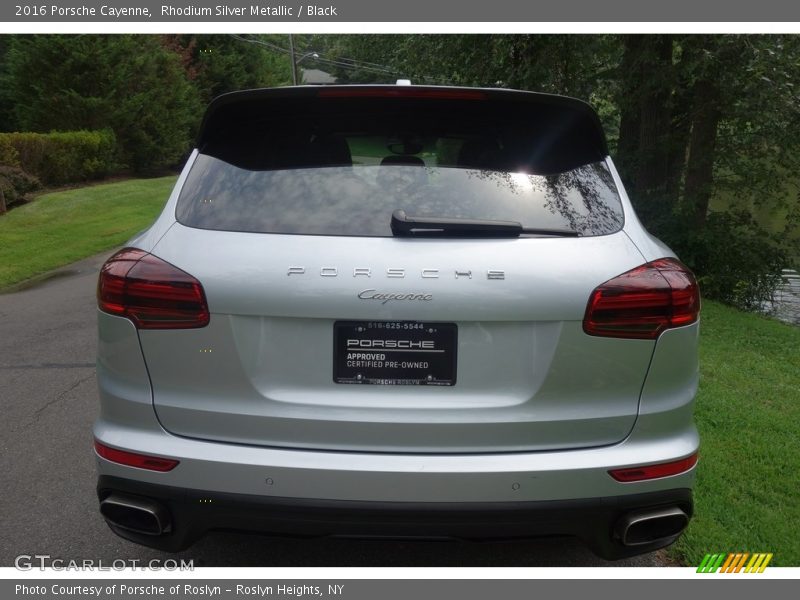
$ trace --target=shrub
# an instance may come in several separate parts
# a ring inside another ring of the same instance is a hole
[[[41,186],[39,180],[17,167],[0,165],[0,214],[5,211],[5,208],[17,203],[24,202],[27,194],[40,188]]]
[[[669,241],[676,253],[696,273],[703,296],[720,301],[744,310],[757,310],[770,300],[781,281],[781,270],[791,264],[790,253],[786,247],[783,236],[769,233],[757,224],[748,212],[711,212],[701,233],[691,233],[689,227]]]
[[[19,167],[19,155],[15,147],[13,146],[8,138],[4,136],[0,136],[0,166],[12,166]]]
[[[16,156],[16,165],[39,178],[44,184],[55,185],[90,180],[104,177],[114,168],[116,147],[114,134],[109,129],[98,131],[80,131],[43,133],[0,133],[0,158],[4,147],[11,147],[10,157]]]

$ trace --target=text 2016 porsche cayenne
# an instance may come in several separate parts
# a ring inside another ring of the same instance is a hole
[[[195,150],[157,222],[104,264],[98,286],[100,416],[95,426],[100,510],[115,533],[139,543],[168,550],[182,549],[211,529],[241,529],[275,534],[483,539],[556,534],[578,535],[600,556],[617,559],[673,543],[689,521],[698,439],[691,412],[697,384],[698,290],[692,274],[638,222],[609,155],[599,120],[588,104],[569,98],[510,90],[399,86],[256,89],[224,95],[208,107]]]

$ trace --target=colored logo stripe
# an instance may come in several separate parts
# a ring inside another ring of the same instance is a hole
[[[717,553],[713,554],[706,554],[697,569],[697,573],[713,573],[718,571],[721,573],[763,573],[773,556],[772,553]]]
[[[735,560],[740,555],[736,554],[730,553],[726,559],[722,566],[722,572],[730,572],[730,566]]]

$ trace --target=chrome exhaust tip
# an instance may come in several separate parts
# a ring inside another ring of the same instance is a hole
[[[147,499],[113,493],[100,503],[100,511],[107,522],[115,527],[142,534],[156,536],[168,533],[171,529],[171,523],[169,511],[163,505]]]
[[[639,511],[627,514],[620,519],[615,530],[616,536],[624,546],[640,546],[660,542],[671,542],[686,529],[689,519],[686,513],[678,507],[667,507],[663,508]]]

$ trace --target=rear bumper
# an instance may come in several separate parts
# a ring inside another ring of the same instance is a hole
[[[623,545],[619,539],[618,526],[623,516],[643,510],[664,507],[678,507],[690,517],[693,509],[691,490],[684,488],[618,496],[529,502],[379,502],[307,499],[227,493],[175,487],[101,475],[97,487],[98,499],[102,501],[112,494],[154,502],[166,508],[170,516],[170,531],[158,536],[142,534],[110,525],[117,535],[134,542],[167,551],[179,551],[189,546],[210,530],[256,531],[275,535],[357,537],[484,540],[520,538],[553,535],[577,536],[595,553],[607,559],[616,559],[654,550],[674,542],[678,535],[651,543],[632,547]]]
[[[247,446],[181,438],[160,430],[142,431],[100,420],[95,424],[95,437],[103,444],[128,451],[173,458],[181,462],[172,471],[161,473],[117,464],[98,457],[98,494],[101,502],[112,493],[165,506],[170,516],[170,531],[157,536],[141,534],[111,526],[117,534],[129,540],[166,551],[183,550],[209,530],[243,530],[282,535],[366,537],[488,539],[565,535],[580,537],[597,555],[613,560],[651,551],[675,541],[677,536],[638,546],[623,546],[616,529],[624,518],[645,509],[676,507],[691,517],[695,468],[677,475],[633,483],[618,483],[607,470],[683,459],[697,451],[698,435],[692,423],[677,431],[644,430],[613,446],[566,451],[472,455],[405,455],[307,451]]]
[[[699,443],[697,432],[691,422],[678,431],[635,433],[621,443],[606,447],[546,452],[479,454],[382,454],[289,449],[240,445],[178,437],[159,429],[150,431],[123,426],[100,419],[95,425],[95,438],[104,445],[132,452],[176,459],[180,462],[174,470],[162,473],[125,466],[98,457],[98,474],[180,488],[247,495],[328,500],[416,503],[479,503],[544,501],[618,496],[693,487],[695,468],[675,476],[633,483],[620,483],[609,475],[608,470],[679,460],[696,453]]]

